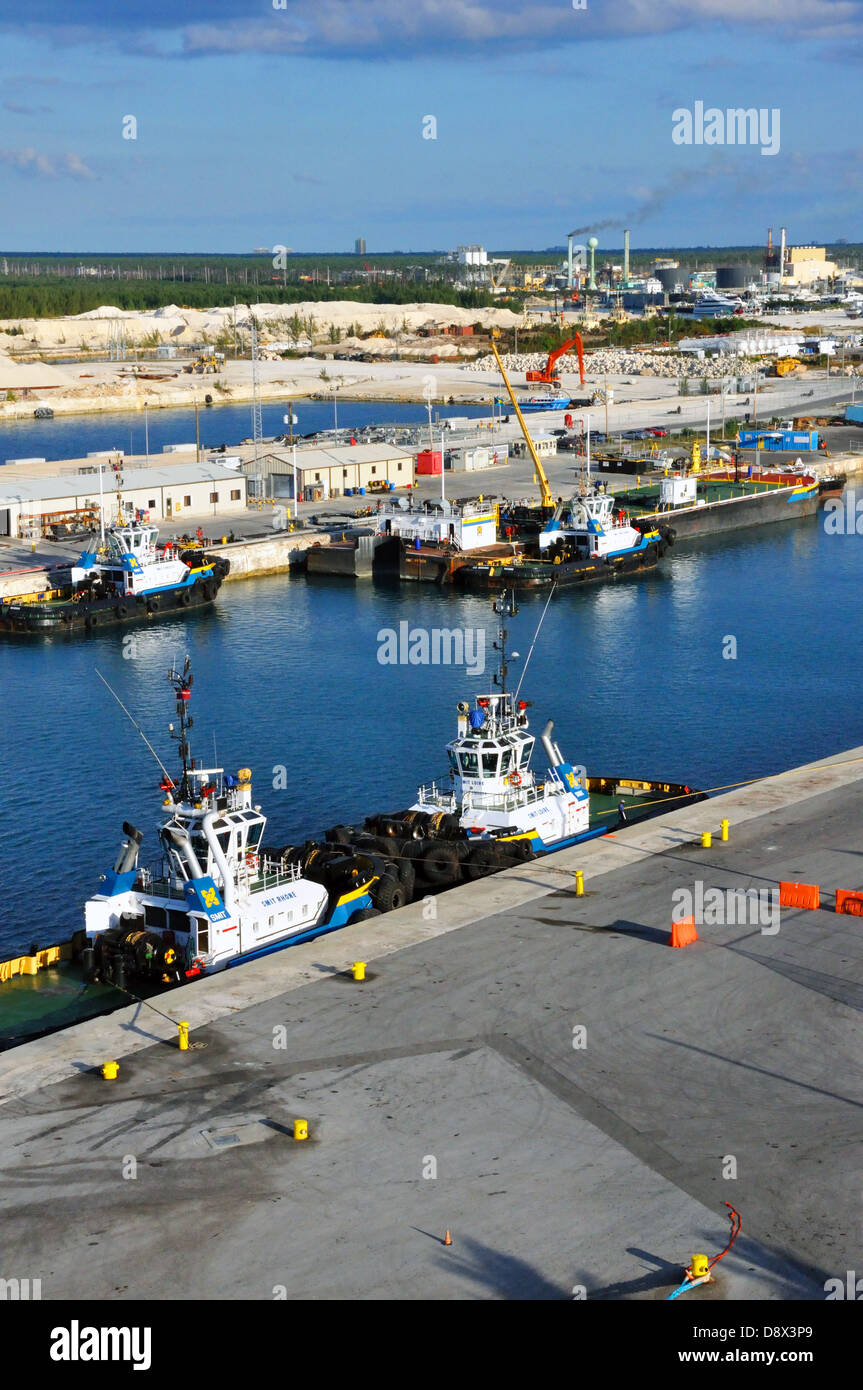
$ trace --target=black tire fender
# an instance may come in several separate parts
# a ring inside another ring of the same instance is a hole
[[[387,874],[378,880],[376,884],[372,886],[371,894],[374,905],[382,912],[397,910],[406,905],[409,899],[405,886],[401,882],[399,878]]]
[[[457,852],[452,844],[443,841],[432,844],[422,855],[422,872],[429,882],[441,886],[447,886],[457,881],[459,874],[459,864]]]

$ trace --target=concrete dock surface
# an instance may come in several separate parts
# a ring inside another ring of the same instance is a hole
[[[42,1279],[42,1299],[665,1299],[694,1252],[719,1253],[728,1238],[727,1201],[743,1215],[743,1234],[709,1283],[685,1295],[691,1301],[825,1299],[825,1283],[860,1267],[863,920],[833,911],[833,890],[863,888],[863,748],[726,794],[175,991],[153,1001],[169,1018],[137,1005],[3,1054],[0,1091],[3,1275]],[[781,879],[822,885],[820,910],[781,908],[779,920],[698,926],[698,942],[678,951],[667,945],[675,892],[776,888]],[[192,1022],[192,1050],[177,1049],[175,1021]],[[103,1081],[98,1068],[109,1058],[120,1062],[117,1081]],[[347,968],[357,958],[368,962],[367,980],[355,983]],[[292,1138],[297,1118],[308,1120],[309,1140]],[[585,871],[585,896],[575,896],[574,868]],[[730,820],[730,841],[718,839],[720,817]]]

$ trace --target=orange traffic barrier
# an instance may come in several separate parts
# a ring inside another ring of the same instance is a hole
[[[795,907],[809,909],[817,909],[820,905],[820,893],[819,886],[800,883],[780,881],[780,907]]]
[[[444,1246],[449,1246],[453,1244],[451,1234],[449,1229],[447,1229],[445,1235],[443,1242]]]
[[[835,901],[835,912],[852,915],[863,916],[863,892],[847,890],[836,890]]]
[[[670,947],[684,947],[698,940],[698,935],[695,925],[694,916],[689,916],[678,922],[672,922],[671,928]]]

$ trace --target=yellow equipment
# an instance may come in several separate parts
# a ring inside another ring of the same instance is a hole
[[[184,368],[184,372],[199,374],[214,374],[220,371],[224,363],[224,354],[211,353],[201,355],[191,364]]]
[[[539,457],[517,402],[497,348],[496,343],[492,341],[491,348],[508,394],[515,412],[535,468],[536,476],[540,486],[541,504],[548,507],[554,507],[554,499],[550,486]]]
[[[796,368],[802,365],[799,359],[792,357],[785,357],[783,358],[778,358],[775,364],[774,370],[777,377],[783,377],[789,374]]]

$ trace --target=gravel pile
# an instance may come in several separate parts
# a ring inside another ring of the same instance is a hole
[[[716,358],[704,359],[673,353],[635,353],[625,349],[608,348],[586,354],[584,359],[585,373],[592,375],[618,375],[660,377],[672,379],[735,376],[741,372],[741,363],[735,359]],[[505,354],[501,359],[507,372],[521,373],[544,368],[547,359],[546,354],[538,353]],[[578,373],[577,356],[568,354],[558,359],[555,370],[559,373]],[[493,371],[497,368],[493,356],[487,355],[464,367],[466,371]]]

